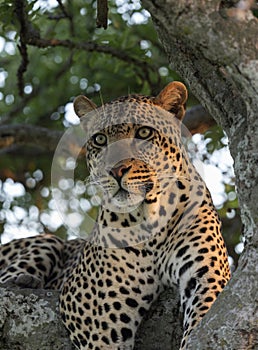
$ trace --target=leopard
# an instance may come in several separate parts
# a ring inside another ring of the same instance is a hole
[[[60,311],[63,322],[75,347],[81,350],[92,349],[96,350],[105,349],[128,350],[134,348],[135,334],[142,320],[153,303],[164,289],[176,286],[180,295],[180,301],[183,314],[183,336],[179,350],[186,350],[190,334],[201,321],[230,279],[230,271],[226,247],[221,232],[221,223],[207,186],[191,161],[183,142],[183,122],[188,94],[184,83],[174,81],[170,83],[156,96],[132,94],[120,97],[99,107],[83,94],[74,99],[74,109],[81,121],[81,127],[85,134],[86,161],[90,176],[88,181],[102,192],[97,218],[89,238],[64,241],[50,234],[13,241],[1,246],[0,272],[0,283],[9,283],[19,286],[56,289],[60,290]]]

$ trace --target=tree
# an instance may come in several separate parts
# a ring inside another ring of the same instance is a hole
[[[95,28],[93,1],[87,7],[84,2],[57,2],[59,6],[50,10],[34,7],[37,2],[13,1],[1,1],[1,18],[5,23],[5,40],[15,35],[20,38],[19,47],[21,59],[17,55],[2,57],[11,78],[6,79],[4,95],[2,126],[0,126],[1,144],[9,152],[3,155],[5,163],[1,177],[11,176],[25,184],[32,184],[31,195],[43,201],[39,193],[49,182],[49,176],[46,170],[64,125],[70,124],[62,118],[67,101],[82,90],[90,97],[96,98],[100,85],[104,100],[121,95],[122,90],[126,95],[128,86],[135,92],[156,93],[172,77],[178,80],[177,72],[189,86],[192,92],[228,134],[231,152],[235,160],[235,168],[246,246],[238,268],[229,285],[192,337],[191,349],[218,349],[218,344],[223,348],[254,348],[258,338],[257,317],[253,309],[257,286],[257,212],[255,200],[257,196],[257,121],[254,116],[257,105],[257,20],[249,8],[242,10],[237,2],[201,1],[152,1],[144,0],[143,5],[151,14],[160,39],[174,71],[169,70],[161,48],[145,12],[134,2],[118,2],[117,9],[123,18],[113,10],[117,7],[110,1],[109,18],[112,22],[107,32]],[[139,26],[132,25],[133,16],[141,15],[144,23]],[[41,148],[19,148],[20,144],[40,144]],[[44,180],[37,180],[37,168],[44,169]],[[214,132],[213,144],[220,140],[222,134]],[[24,171],[31,168],[31,173],[24,177]],[[13,73],[19,65],[16,81]],[[41,222],[37,227],[43,230],[45,224]],[[105,23],[105,12],[99,10]],[[196,103],[196,99],[191,95],[190,101]],[[232,318],[236,321],[232,332]],[[106,70],[102,69],[104,57]],[[111,95],[109,85],[113,81]],[[23,207],[29,206],[24,199]],[[156,350],[160,343],[153,345]],[[141,349],[147,344],[139,344]],[[213,123],[209,116],[208,124]],[[99,24],[103,21],[100,15]],[[27,120],[30,125],[23,124]],[[204,116],[208,115],[201,109]],[[61,235],[66,235],[62,229]]]

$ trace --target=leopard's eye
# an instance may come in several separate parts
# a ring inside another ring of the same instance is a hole
[[[107,136],[105,134],[101,133],[98,133],[93,136],[93,141],[96,146],[105,146],[107,143]]]
[[[138,138],[145,140],[150,139],[154,134],[154,129],[152,127],[146,126],[142,126],[144,127],[140,127],[137,131],[135,137]]]

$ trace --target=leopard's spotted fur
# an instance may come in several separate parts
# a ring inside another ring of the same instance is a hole
[[[226,250],[220,231],[220,221],[214,207],[208,190],[188,158],[181,141],[180,121],[183,116],[187,93],[183,83],[170,83],[156,98],[136,95],[120,98],[98,109],[93,103],[84,97],[76,98],[75,110],[82,119],[82,124],[86,132],[87,146],[87,160],[92,182],[103,188],[103,196],[97,220],[90,240],[84,243],[76,241],[69,243],[50,236],[33,238],[16,241],[1,247],[1,260],[2,270],[0,281],[27,284],[48,288],[61,288],[60,308],[64,323],[69,331],[71,339],[78,349],[133,349],[135,332],[144,315],[163,288],[176,284],[179,288],[184,316],[184,335],[180,349],[186,349],[188,335],[209,309],[227,282],[230,276]],[[70,245],[76,248],[70,252]]]

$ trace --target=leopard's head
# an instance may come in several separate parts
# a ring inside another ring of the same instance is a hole
[[[157,216],[163,196],[169,197],[169,193],[178,191],[177,179],[182,176],[186,176],[185,166],[188,162],[181,141],[181,121],[184,115],[187,96],[187,91],[184,85],[178,82],[172,82],[167,86],[155,97],[150,97],[139,95],[131,95],[119,98],[98,108],[91,100],[84,96],[78,96],[73,103],[76,114],[81,118],[81,123],[86,133],[86,158],[90,174],[90,183],[96,185],[102,193],[102,201],[101,206],[104,211],[99,218],[103,225],[110,226],[117,228],[134,226],[147,220],[150,224]]]

